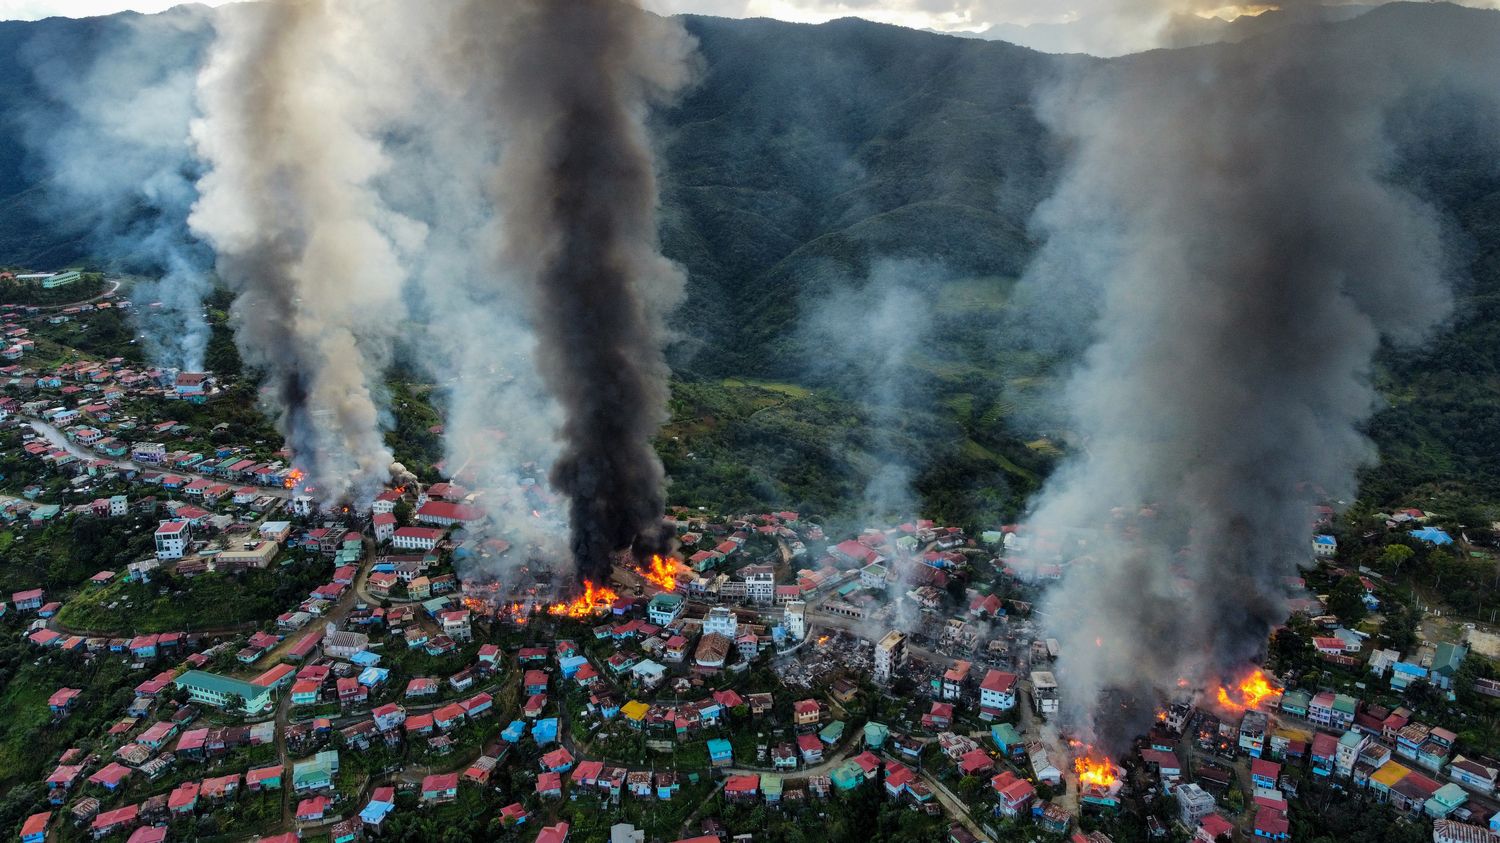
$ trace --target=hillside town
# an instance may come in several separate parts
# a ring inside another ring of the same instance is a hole
[[[618,558],[609,583],[581,583],[488,520],[483,499],[458,475],[386,489],[366,509],[326,512],[298,488],[290,454],[270,439],[243,439],[214,419],[232,379],[146,367],[118,358],[41,359],[26,337],[47,312],[4,306],[0,326],[17,353],[0,372],[7,555],[67,525],[96,524],[125,545],[115,565],[78,568],[67,582],[43,569],[10,589],[0,623],[50,685],[26,688],[26,721],[43,734],[16,827],[21,840],[383,840],[465,822],[489,840],[738,841],[794,839],[809,818],[858,823],[878,814],[928,840],[1291,840],[1298,812],[1379,811],[1440,843],[1500,842],[1500,762],[1476,714],[1500,695],[1500,634],[1422,613],[1385,570],[1347,567],[1332,509],[1319,508],[1293,615],[1271,640],[1268,663],[1161,703],[1155,727],[1115,758],[1080,749],[1055,725],[1068,687],[1053,665],[1065,657],[1032,608],[1069,562],[1036,562],[1045,540],[1011,524],[972,530],[923,520],[845,531],[800,511],[717,513],[677,506],[664,515],[676,551],[664,559]],[[1438,516],[1413,508],[1378,515],[1379,530],[1360,536],[1394,558],[1481,548]],[[87,322],[107,298],[60,315]]]

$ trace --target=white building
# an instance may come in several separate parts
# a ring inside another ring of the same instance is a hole
[[[1179,811],[1179,819],[1187,828],[1196,829],[1204,817],[1213,812],[1216,806],[1213,796],[1196,783],[1179,784],[1175,790]]]
[[[161,523],[155,532],[156,555],[159,560],[173,560],[183,558],[186,554],[187,546],[191,539],[191,524],[186,521],[167,521]]]
[[[785,605],[783,624],[787,631],[788,636],[794,641],[803,640],[806,636],[806,605],[804,601],[796,600]]]
[[[892,629],[875,645],[873,679],[878,684],[886,685],[890,684],[899,668],[905,663],[907,655],[906,644],[906,634]]]
[[[992,669],[987,672],[981,684],[980,691],[980,705],[982,714],[993,714],[1011,709],[1016,705],[1015,690],[1017,678],[1015,674]]]
[[[443,530],[433,528],[411,527],[404,527],[394,530],[391,540],[394,547],[407,550],[433,550],[443,534]]]
[[[396,529],[397,522],[395,516],[388,512],[377,512],[372,517],[372,524],[374,536],[376,543],[383,543],[392,539]]]
[[[372,514],[376,515],[393,513],[395,507],[401,496],[393,490],[387,490],[376,497],[372,503],[371,510]]]
[[[746,586],[746,596],[751,602],[762,605],[770,605],[774,603],[775,591],[774,570],[771,566],[761,565],[754,565],[743,568],[742,573]]]
[[[1337,542],[1335,537],[1331,535],[1322,534],[1315,536],[1312,540],[1312,546],[1315,558],[1331,558],[1337,555]]]
[[[124,495],[114,495],[109,500],[109,513],[111,517],[122,517],[128,514],[129,508],[129,503],[128,498]]]
[[[470,621],[470,611],[465,609],[442,612],[440,618],[444,634],[456,641],[469,641],[472,637]]]
[[[738,636],[737,618],[733,611],[725,607],[712,607],[703,621],[702,628],[703,633],[717,633],[733,640]]]
[[[1368,661],[1368,668],[1373,674],[1383,677],[1395,664],[1401,660],[1401,655],[1398,651],[1391,649],[1379,649],[1372,652]]]

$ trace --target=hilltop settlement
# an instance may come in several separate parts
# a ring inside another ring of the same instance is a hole
[[[1327,839],[1500,843],[1499,635],[1486,619],[1446,612],[1419,572],[1491,570],[1493,530],[1416,508],[1342,516],[1320,507],[1293,613],[1269,643],[1268,662],[1160,704],[1155,725],[1122,757],[1082,755],[1055,724],[1068,690],[1053,667],[1062,655],[1032,607],[1067,564],[1035,564],[1036,538],[1011,525],[959,525],[920,520],[850,529],[810,511],[714,512],[682,504],[664,515],[677,549],[668,559],[618,559],[609,582],[577,582],[566,568],[492,522],[463,473],[427,461],[417,482],[387,489],[366,506],[326,512],[298,488],[291,456],[257,418],[239,373],[155,369],[109,340],[126,304],[109,291],[53,306],[0,305],[0,521],[4,695],[0,697],[0,815],[21,841],[485,839],[529,841],[792,841],[860,834],[895,840],[1229,841]],[[517,478],[516,491],[545,515],[551,502],[534,478]]]

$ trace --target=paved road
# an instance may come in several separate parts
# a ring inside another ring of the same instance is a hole
[[[116,459],[84,448],[71,440],[54,426],[40,419],[28,418],[29,426],[55,446],[65,450],[76,458],[82,460],[99,460],[122,469],[133,470],[141,470],[145,467],[126,459]],[[154,466],[149,469],[186,477],[231,485],[237,485],[221,478],[211,477],[186,470]],[[255,486],[257,493],[283,500],[291,499],[292,491],[281,487]]]
[[[22,320],[42,318],[41,314],[49,313],[84,304],[95,302],[117,292],[122,283],[120,279],[110,279],[108,288],[96,295],[82,300],[52,305],[36,305],[40,314],[29,317],[21,317]]]

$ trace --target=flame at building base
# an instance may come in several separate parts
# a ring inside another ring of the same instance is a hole
[[[573,618],[587,618],[610,610],[619,596],[614,590],[601,586],[596,586],[592,580],[583,580],[584,593],[570,601],[552,603],[545,608],[548,615]]]
[[[652,555],[647,564],[636,569],[636,573],[648,582],[667,592],[675,592],[677,588],[679,575],[679,565],[675,559],[658,555]]]
[[[1257,668],[1244,677],[1232,688],[1220,685],[1216,693],[1217,702],[1226,710],[1232,712],[1241,712],[1257,708],[1265,700],[1282,695],[1283,690],[1273,684],[1263,670]]]
[[[1090,786],[1111,789],[1120,782],[1117,765],[1107,756],[1099,752],[1092,746],[1078,743],[1073,742],[1075,748],[1081,747],[1083,752],[1074,758],[1074,771],[1078,778],[1081,786]]]

